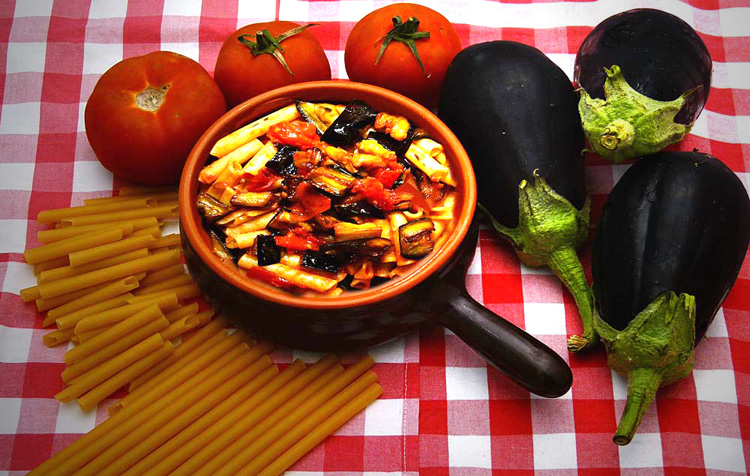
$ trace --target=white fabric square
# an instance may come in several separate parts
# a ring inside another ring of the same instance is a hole
[[[365,409],[365,420],[364,435],[369,436],[383,436],[390,435],[399,436],[403,434],[402,428],[404,403],[403,399],[377,399]]]
[[[481,248],[477,247],[473,259],[469,266],[467,271],[467,275],[482,275]]]
[[[55,433],[86,433],[95,427],[96,421],[96,411],[83,412],[77,404],[73,403],[61,404],[58,412]]]
[[[276,11],[276,2],[272,0],[261,1],[255,0],[253,1],[240,1],[238,5],[238,28],[247,24],[241,21],[243,19],[256,19],[271,18],[275,17]],[[307,18],[307,16],[303,17],[295,17],[298,23],[303,24],[308,23],[300,20],[302,18]],[[290,17],[282,18],[283,19],[287,19]]]
[[[728,330],[726,324],[723,308],[720,308],[715,317],[713,321],[709,326],[706,333],[706,337],[710,338],[714,337],[721,338],[728,337]]]
[[[369,353],[376,363],[405,363],[405,339],[402,337],[396,339],[377,346],[370,349]]]
[[[33,333],[33,329],[27,328],[17,328],[0,326],[0,362],[7,363],[23,363],[28,360],[29,350]]]
[[[734,472],[743,473],[747,472],[744,458],[742,440],[739,439],[713,436],[701,435],[704,456],[704,460],[706,469],[720,470]]]
[[[450,467],[461,467],[484,468],[489,469],[492,467],[491,462],[491,441],[489,436],[465,435],[448,435],[448,441],[449,463]]]
[[[107,190],[112,190],[113,186],[113,175],[97,161],[77,161],[74,163],[73,186],[73,192],[89,192]]]
[[[626,400],[628,391],[628,384],[627,377],[613,370],[611,372],[612,376],[613,390],[613,394],[614,400]]]
[[[737,404],[737,395],[734,374],[733,370],[723,370],[713,369],[711,370],[694,370],[693,374],[695,382],[697,398],[700,401],[709,401],[731,403]]]
[[[35,163],[0,163],[0,190],[16,190],[31,191],[33,182]],[[7,153],[12,153],[15,151],[10,150],[6,150]]]
[[[2,116],[0,119],[0,134],[38,134],[40,121],[40,102],[28,102],[30,103],[8,104],[2,105]]]
[[[16,434],[21,409],[22,399],[18,398],[0,398],[0,434]]]
[[[559,434],[537,434],[533,435],[534,466],[536,470],[550,469],[577,468],[577,458],[575,434],[569,433],[561,433]]]
[[[345,62],[345,51],[334,51],[326,50],[325,53],[331,65],[337,64],[338,68],[338,79],[349,79],[346,71]],[[334,70],[333,66],[331,70]]]
[[[106,71],[123,58],[123,48],[122,44],[107,44],[85,43],[84,48],[83,74],[93,74],[100,75]]]
[[[85,132],[85,113],[86,103],[82,101],[79,105],[78,123],[77,128],[77,132]],[[86,141],[89,148],[88,141]]]
[[[551,53],[547,55],[556,65],[562,69],[571,81],[573,80],[574,67],[575,61],[575,54],[562,53]]]
[[[459,367],[446,367],[446,394],[447,400],[485,400],[489,398],[488,393],[488,380],[486,367],[461,368]]]
[[[558,303],[524,303],[525,326],[526,332],[535,335],[567,335],[565,312],[564,304]]]
[[[199,58],[199,45],[197,42],[175,43],[167,43],[163,42],[161,45],[161,49],[164,51],[169,51],[177,53],[192,59],[197,62]]]
[[[528,266],[520,262],[520,269],[522,275],[552,275],[553,273],[548,266],[544,266],[534,267]]]
[[[45,61],[46,57],[46,43],[20,43],[12,42],[8,44],[7,59],[7,73],[44,72]]]
[[[662,467],[663,463],[661,435],[657,433],[637,433],[631,442],[625,446],[619,446],[619,456],[621,468],[639,468]]]
[[[0,253],[22,253],[26,248],[26,240],[27,220],[10,220],[0,220]]]
[[[192,16],[201,17],[202,5],[201,0],[164,0],[163,15],[165,16],[169,15],[180,16]],[[256,4],[260,2],[240,2],[240,4],[244,3],[249,4]]]
[[[20,295],[20,290],[37,284],[36,277],[33,272],[33,267],[24,263],[12,262],[8,262],[2,286],[2,292],[11,293],[16,295]]]
[[[125,18],[127,11],[127,0],[92,0],[89,12],[89,19],[115,18]]]
[[[25,0],[16,2],[15,10],[12,15],[17,18],[20,17],[47,17],[51,16],[53,0]]]

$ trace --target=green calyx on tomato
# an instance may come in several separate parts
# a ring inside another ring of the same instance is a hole
[[[242,35],[238,37],[238,41],[249,48],[253,56],[258,56],[262,54],[270,54],[282,65],[291,76],[295,76],[289,67],[283,55],[284,51],[280,43],[288,38],[300,33],[310,27],[320,25],[313,23],[288,30],[277,37],[274,37],[267,28],[256,32],[255,42],[250,40],[251,35]]]
[[[426,31],[418,31],[420,21],[415,17],[408,18],[406,22],[402,22],[401,17],[397,16],[392,19],[394,27],[380,40],[384,40],[375,63],[377,65],[389,44],[393,40],[398,41],[407,45],[418,62],[425,76],[429,79],[430,75],[426,71],[417,51],[415,42],[420,39],[425,39],[430,38],[430,32]]]

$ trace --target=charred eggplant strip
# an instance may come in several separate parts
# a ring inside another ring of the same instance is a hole
[[[382,227],[375,223],[352,224],[344,222],[339,222],[333,227],[336,242],[349,241],[353,240],[366,239],[380,237],[382,233]]]
[[[287,176],[292,175],[297,173],[297,170],[294,164],[294,156],[300,149],[292,146],[284,145],[278,149],[274,156],[264,165],[268,168],[282,175]]]
[[[349,200],[350,197],[346,197],[348,198],[333,207],[337,215],[342,218],[365,217],[384,218],[383,212],[379,209],[363,199],[353,199]]]
[[[314,125],[320,135],[323,135],[338,117],[345,107],[326,103],[315,103],[300,101],[296,101],[296,107],[301,116],[308,122]]]
[[[306,250],[301,261],[301,266],[330,273],[336,273],[339,271],[340,265],[335,255],[326,253],[321,251]]]
[[[213,230],[209,230],[209,235],[211,239],[213,251],[218,256],[223,260],[227,260],[234,263],[234,257],[224,244],[222,240],[217,233]]]
[[[423,218],[404,224],[399,227],[399,242],[402,256],[406,258],[413,259],[421,258],[433,251],[434,245],[432,238],[432,233],[435,229],[434,224],[430,218]]]
[[[374,123],[377,113],[373,108],[363,101],[355,100],[348,104],[344,110],[327,129],[321,138],[322,141],[338,147],[345,147],[351,145],[361,138],[361,133],[364,128]]]
[[[210,222],[216,221],[232,211],[233,209],[215,198],[205,193],[202,193],[197,196],[196,205],[206,219]]]
[[[256,253],[259,266],[266,266],[280,262],[281,258],[281,250],[275,242],[274,236],[270,235],[261,235],[256,238],[255,244],[256,246]]]
[[[272,192],[245,192],[233,195],[230,201],[231,205],[240,207],[259,208],[268,205],[272,200],[274,196]]]
[[[321,246],[322,251],[334,250],[339,251],[343,251],[375,257],[381,256],[383,254],[391,248],[392,244],[390,240],[383,238],[373,238],[371,239],[354,240],[327,244]]]
[[[313,186],[322,191],[336,197],[343,197],[355,183],[356,178],[341,169],[337,170],[331,167],[319,167],[314,169],[307,175],[307,179]]]

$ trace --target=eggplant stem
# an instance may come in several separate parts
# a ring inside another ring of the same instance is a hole
[[[587,281],[584,270],[574,248],[564,247],[550,254],[547,263],[550,268],[572,294],[578,308],[583,328],[582,336],[574,335],[568,339],[568,349],[574,352],[578,352],[594,345],[598,341],[593,325],[593,314],[594,310],[592,293]]]
[[[616,431],[613,440],[616,444],[621,446],[626,445],[631,441],[646,411],[655,397],[656,393],[662,382],[662,377],[660,372],[653,368],[637,368],[630,371],[628,375],[628,397]]]

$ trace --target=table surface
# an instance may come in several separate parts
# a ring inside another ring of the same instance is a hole
[[[558,400],[530,396],[484,362],[453,334],[441,328],[412,334],[370,350],[386,394],[295,465],[291,474],[566,475],[744,475],[750,466],[750,266],[746,262],[733,289],[697,351],[694,373],[681,381],[660,390],[631,445],[619,448],[610,441],[626,397],[626,380],[608,369],[602,349],[580,356],[568,354],[565,336],[581,331],[573,299],[548,270],[522,267],[509,247],[490,229],[484,229],[467,281],[471,294],[493,311],[519,325],[559,352],[574,370],[573,389]],[[275,19],[322,23],[311,31],[323,44],[335,78],[346,78],[342,55],[347,36],[357,19],[389,2],[352,0],[208,0],[154,0],[131,2],[116,0],[7,0],[0,2],[0,304],[0,475],[25,473],[104,419],[106,403],[86,415],[74,404],[61,405],[52,396],[62,388],[63,348],[47,349],[42,343],[41,316],[19,298],[19,289],[35,284],[33,274],[20,253],[36,243],[36,214],[43,209],[80,205],[85,198],[108,196],[122,184],[98,164],[85,137],[82,115],[86,101],[100,74],[121,59],[161,49],[179,52],[200,62],[211,73],[222,41],[240,25]],[[713,88],[706,108],[679,150],[699,149],[723,159],[747,186],[750,161],[750,1],[746,0],[626,1],[463,1],[424,2],[454,22],[464,46],[495,39],[513,40],[537,46],[571,76],[575,52],[592,27],[610,15],[634,7],[657,7],[678,15],[696,29],[709,48],[714,62]],[[595,219],[609,190],[629,165],[612,165],[588,156],[586,174]],[[272,354],[278,363],[317,356],[283,349]],[[591,265],[587,246],[580,252],[587,271]]]

